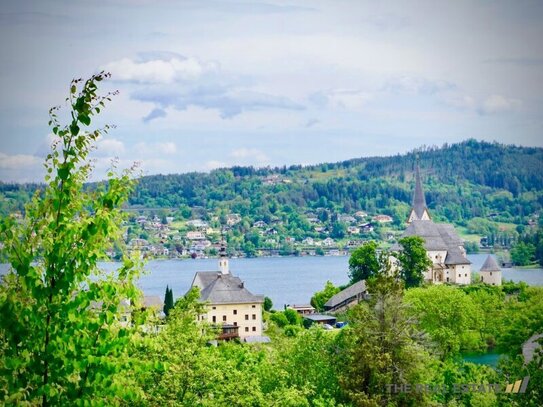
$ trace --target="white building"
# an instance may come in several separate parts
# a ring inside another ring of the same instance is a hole
[[[486,284],[500,286],[502,283],[502,274],[501,269],[495,260],[490,254],[488,256],[480,270],[480,276],[481,282]]]
[[[224,246],[220,254],[218,271],[204,272],[196,272],[191,287],[198,287],[200,291],[200,301],[206,303],[206,313],[199,316],[199,321],[205,321],[222,327],[223,333],[219,338],[226,339],[239,338],[243,340],[254,336],[261,337],[263,329],[262,310],[264,297],[260,295],[255,295],[246,289],[242,280],[229,272],[228,260]]]

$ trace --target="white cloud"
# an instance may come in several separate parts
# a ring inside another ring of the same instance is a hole
[[[101,156],[116,156],[125,153],[125,148],[124,143],[116,139],[110,138],[105,138],[101,137],[97,143],[97,149],[94,155]]]
[[[177,153],[177,147],[175,143],[171,142],[159,142],[155,143],[139,142],[134,147],[135,152],[139,154],[144,156],[165,155],[169,155]]]
[[[230,154],[234,158],[249,162],[253,162],[257,164],[265,164],[269,162],[269,157],[265,153],[260,150],[253,148],[247,148],[243,147],[232,151]]]
[[[327,107],[338,108],[357,111],[363,108],[374,98],[374,94],[357,89],[335,89],[317,93],[311,96],[311,100],[322,107]]]
[[[156,59],[144,61],[137,61],[127,58],[112,62],[102,67],[103,70],[111,72],[114,80],[140,83],[145,84],[170,84],[180,81],[188,81],[197,79],[205,73],[213,71],[218,68],[217,64],[212,62],[203,62],[193,57],[173,56],[171,54],[169,59]]]
[[[448,106],[458,109],[476,112],[482,115],[489,115],[499,113],[509,112],[518,110],[522,105],[522,101],[518,99],[508,98],[502,95],[493,94],[483,99],[477,99],[469,95],[457,93],[447,93],[441,96],[441,100]]]
[[[486,98],[482,103],[479,111],[483,114],[491,114],[517,110],[521,107],[522,103],[520,100],[516,99],[508,98],[501,95],[494,94]]]
[[[10,155],[0,152],[0,169],[9,170],[21,170],[25,169],[36,168],[42,163],[42,159],[33,155],[23,154]]]

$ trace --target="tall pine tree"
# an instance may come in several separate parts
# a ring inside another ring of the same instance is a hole
[[[168,316],[170,311],[170,310],[174,308],[173,292],[174,291],[168,287],[170,286],[167,286],[165,294],[163,312],[164,310],[165,315]]]

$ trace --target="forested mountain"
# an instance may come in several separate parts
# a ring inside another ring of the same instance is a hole
[[[237,167],[215,170],[208,174],[194,173],[175,175],[156,175],[142,178],[130,201],[132,205],[148,207],[203,207],[209,210],[223,209],[267,221],[279,212],[298,212],[309,209],[325,208],[347,213],[357,210],[391,215],[399,223],[405,219],[411,201],[413,186],[413,168],[418,155],[428,204],[434,216],[458,223],[477,217],[491,216],[499,220],[522,223],[522,218],[540,210],[543,204],[543,149],[512,146],[469,140],[462,143],[437,147],[422,148],[404,155],[353,159],[333,164],[329,163],[305,167],[297,166],[257,169],[250,167]]]
[[[215,170],[208,173],[194,173],[144,176],[130,198],[130,206],[140,208],[165,208],[183,211],[185,218],[192,215],[205,218],[213,213],[219,214],[236,213],[253,221],[262,220],[268,223],[277,217],[304,229],[306,221],[297,215],[310,212],[323,217],[363,210],[370,214],[389,214],[398,226],[406,219],[412,196],[414,165],[418,156],[428,204],[434,218],[464,225],[472,218],[491,218],[495,221],[523,224],[543,207],[543,149],[467,140],[461,143],[436,147],[423,147],[406,154],[387,157],[358,158],[337,163],[271,168],[235,167]],[[23,203],[37,185],[0,184],[0,210],[4,213],[22,209]]]

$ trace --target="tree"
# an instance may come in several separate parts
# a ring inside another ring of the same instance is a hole
[[[337,294],[340,290],[337,286],[336,288],[331,281],[327,281],[323,290],[316,292],[313,296],[310,301],[311,305],[318,311],[324,311],[324,305],[333,295]]]
[[[402,247],[402,249],[397,255],[400,265],[400,276],[404,279],[406,288],[420,286],[424,279],[424,274],[432,265],[432,261],[430,260],[424,247],[424,240],[418,236],[410,236],[399,239],[399,243]]]
[[[382,274],[368,281],[373,296],[369,302],[358,303],[349,314],[350,329],[341,331],[338,345],[340,358],[337,363],[341,365],[340,382],[354,405],[363,406],[429,405],[427,397],[424,393],[396,393],[387,390],[386,386],[428,382],[430,374],[428,366],[432,360],[423,347],[423,337],[410,317],[408,311],[408,307],[403,300],[403,283],[393,277]]]
[[[370,241],[354,250],[349,259],[349,276],[351,280],[351,284],[363,280],[376,276],[379,272],[381,268],[377,251],[378,244],[374,241]]]
[[[171,289],[167,286],[165,294],[163,310],[166,316],[169,316],[170,310],[174,308],[173,291],[172,289]]]
[[[535,253],[535,246],[530,243],[519,242],[512,248],[510,253],[512,261],[516,265],[522,266],[530,264],[533,260]]]
[[[58,108],[50,109],[50,123],[56,141],[45,161],[46,174],[44,191],[35,194],[26,208],[24,219],[18,222],[11,216],[0,223],[0,238],[6,247],[10,269],[0,286],[0,399],[7,404],[28,404],[33,405],[114,404],[136,398],[134,387],[122,370],[138,371],[139,362],[127,353],[133,325],[138,326],[138,320],[126,321],[141,295],[134,282],[141,268],[132,260],[124,256],[122,265],[114,274],[106,275],[99,270],[98,261],[106,258],[105,251],[121,238],[122,215],[119,207],[126,201],[134,183],[129,170],[117,175],[114,167],[107,175],[108,179],[93,190],[82,187],[91,174],[92,166],[88,156],[98,137],[107,133],[108,126],[100,130],[83,131],[112,95],[97,96],[97,83],[110,76],[100,72],[84,82],[80,79],[72,80],[68,100],[71,122],[62,126],[57,117]]]
[[[264,300],[264,304],[263,305],[265,311],[269,311],[271,310],[273,306],[273,302],[272,301],[269,297],[265,296]]]

